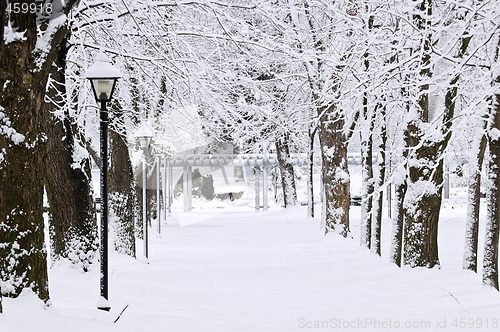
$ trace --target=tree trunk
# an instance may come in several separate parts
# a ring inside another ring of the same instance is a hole
[[[361,130],[360,137],[361,135],[362,174],[362,191],[361,214],[361,241],[367,248],[371,248],[372,244],[372,226],[373,216],[374,188],[373,157],[373,136],[377,107],[375,107],[370,113],[369,108],[369,95],[368,91],[363,91],[363,103],[362,107],[363,113],[363,118],[368,129],[367,131]],[[368,45],[366,45],[367,48],[363,56],[363,61],[365,73],[369,72],[370,66]],[[374,16],[371,14],[366,22],[369,33],[373,29]],[[357,10],[353,9],[352,15],[356,15]],[[367,6],[364,10],[368,10]]]
[[[498,249],[500,218],[500,93],[496,93],[493,98],[491,126],[488,137],[490,153],[489,172],[489,177],[490,181],[487,198],[488,202],[487,215],[487,220],[483,265],[483,277],[482,275],[483,284],[499,289],[498,276]],[[497,42],[495,61],[498,61],[500,57],[500,37]],[[500,74],[494,80],[493,85],[497,87],[500,85]]]
[[[288,141],[289,141],[288,135],[287,135],[276,140],[276,147],[278,163],[279,163],[283,191],[284,203],[285,208],[289,206],[297,205],[297,198],[295,181],[295,177],[293,165],[290,159],[290,153]]]
[[[375,109],[373,113],[369,114],[368,107],[368,100],[365,92],[363,99],[363,116],[368,125],[368,131],[364,133],[361,131],[361,144],[362,166],[362,190],[361,215],[361,223],[362,227],[361,232],[361,241],[367,248],[371,248],[372,232],[372,223],[373,201],[374,188],[373,171],[373,133],[375,118]]]
[[[318,113],[320,120],[318,132],[321,146],[322,158],[322,180],[324,188],[325,201],[323,202],[324,206],[324,213],[325,233],[333,231],[347,237],[349,230],[350,181],[347,160],[347,144],[344,132],[344,125],[345,119],[341,113],[333,103],[326,107],[318,107]]]
[[[78,148],[68,111],[64,109],[64,115],[62,119],[57,119],[52,111],[55,107],[67,104],[65,85],[65,70],[67,51],[65,38],[58,48],[58,53],[53,65],[51,76],[52,83],[47,90],[47,95],[56,105],[47,102],[44,107],[45,116],[44,128],[47,138],[44,175],[46,192],[50,208],[49,213],[50,232],[52,255],[53,261],[64,257],[86,272],[93,261],[97,248],[97,231],[96,212],[90,184],[91,172],[90,158],[79,155],[75,152]]]
[[[478,231],[479,225],[480,195],[481,172],[487,141],[486,135],[482,134],[478,147],[477,152],[474,157],[473,166],[474,168],[469,178],[466,230],[465,248],[464,255],[463,268],[477,272]],[[459,78],[458,74],[452,82],[453,84],[448,90],[446,104],[455,107],[455,99],[457,95],[457,88],[455,85]],[[458,55],[462,59],[470,43],[471,35],[461,38],[461,46]],[[483,130],[486,130],[487,122],[483,121],[484,123]],[[466,31],[463,35],[469,35]]]
[[[438,225],[442,196],[443,168],[443,161],[442,157],[447,141],[444,137],[440,139],[425,139],[426,127],[429,122],[430,111],[429,94],[429,81],[432,76],[431,67],[431,48],[432,38],[430,29],[432,14],[432,0],[424,0],[418,8],[419,13],[414,16],[415,22],[424,35],[420,63],[420,83],[416,118],[408,123],[407,147],[409,147],[407,189],[404,205],[405,227],[404,263],[413,267],[431,267],[439,265],[437,236],[438,238]],[[450,119],[449,114],[453,115],[453,110],[447,109],[443,118],[443,128],[448,128]]]
[[[402,255],[403,241],[404,219],[404,201],[406,190],[406,179],[398,179],[398,181],[395,185],[395,209],[393,223],[392,239],[391,248],[391,261],[395,263],[397,266],[401,267]]]
[[[372,244],[372,252],[373,252],[381,257],[381,229],[382,221],[383,199],[383,190],[381,190],[385,180],[386,147],[387,135],[386,136],[385,107],[380,106],[382,109],[381,113],[382,119],[381,131],[380,135],[379,156],[378,178],[375,184],[374,206],[371,214],[373,219],[373,229],[372,234],[373,238],[371,242]]]
[[[129,154],[128,147],[123,139],[119,134],[112,130],[110,131],[111,151],[111,162],[109,187],[110,195],[110,208],[112,225],[115,235],[113,244],[116,251],[134,257],[136,256],[135,239],[135,229],[134,222],[136,201],[135,200],[135,186],[132,166]]]
[[[60,44],[68,32],[65,25],[58,25],[57,29],[51,31],[50,37],[44,29],[51,24],[49,17],[39,17],[34,13],[13,11],[7,15],[6,10],[6,1],[0,1],[0,15],[2,26],[0,40],[0,180],[0,219],[3,223],[0,232],[0,258],[0,277],[4,283],[3,292],[9,296],[17,297],[24,288],[31,288],[44,302],[49,300],[46,251],[44,240],[44,222],[42,213],[43,193],[43,159],[46,136],[42,131],[44,122],[43,113],[44,95],[47,82],[56,53],[56,46]],[[23,38],[14,40],[7,44],[3,35],[3,28],[8,25],[24,33]],[[66,15],[77,0],[68,0],[63,10]],[[53,12],[52,18],[62,13]],[[43,50],[36,48],[38,41]],[[25,1],[29,5],[36,1]]]
[[[1,49],[0,54],[0,214],[1,223],[0,232],[0,278],[4,282],[3,293],[8,296],[17,297],[24,288],[31,288],[44,302],[49,300],[46,252],[44,240],[44,222],[42,213],[43,193],[43,179],[40,171],[43,167],[42,157],[45,146],[45,138],[41,130],[43,101],[48,72],[37,70],[36,63],[38,56],[34,50],[37,38],[36,15],[11,13],[12,24],[20,31],[25,31],[24,37],[4,45],[4,35],[0,36]],[[2,1],[1,16],[5,17],[5,1]]]
[[[404,136],[402,150],[403,148],[403,154],[401,159],[395,164],[400,164],[395,172],[393,183],[395,190],[395,202],[394,206],[395,208],[393,220],[392,240],[391,245],[391,256],[390,260],[400,267],[402,262],[403,237],[404,229],[404,204],[407,187],[407,165],[406,163],[408,155],[408,150],[406,144],[408,141],[408,131],[404,131]],[[408,97],[408,91],[404,87],[401,91],[402,93],[401,97]],[[411,106],[410,102],[406,102],[406,111],[409,112]]]
[[[414,267],[432,267],[439,264],[437,239],[439,215],[442,197],[443,163],[440,150],[441,144],[434,142],[422,142],[421,134],[416,126],[409,124],[409,147],[411,151],[409,155],[409,170],[407,192],[405,196],[404,209],[405,227],[404,264]]]
[[[491,158],[489,164],[489,177],[491,181],[487,196],[488,205],[487,212],[487,221],[485,241],[483,265],[483,274],[482,278],[483,284],[499,289],[498,278],[498,248],[500,217],[500,161],[500,143],[499,138],[489,138]],[[495,115],[495,127],[500,131],[500,116]]]
[[[467,209],[466,232],[463,268],[467,270],[471,270],[477,272],[478,233],[479,225],[480,199],[481,194],[480,190],[481,178],[481,171],[487,143],[487,136],[481,133],[481,138],[479,143],[477,152],[474,156],[474,160],[472,164],[473,169],[468,182],[468,202]]]
[[[312,130],[310,128],[308,137],[309,137],[308,163],[308,181],[307,185],[308,191],[307,189],[308,197],[308,217],[314,218],[315,211],[314,208],[314,150],[314,140],[316,132],[316,129]]]

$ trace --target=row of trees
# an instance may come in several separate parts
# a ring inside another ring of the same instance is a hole
[[[313,153],[321,153],[324,199],[322,216],[324,231],[349,235],[350,178],[347,163],[347,149],[352,140],[361,140],[363,171],[362,243],[380,255],[381,249],[382,192],[391,184],[396,194],[391,260],[400,265],[433,267],[439,264],[437,236],[442,194],[444,157],[454,144],[468,144],[470,185],[464,268],[477,271],[477,256],[481,165],[487,160],[489,178],[487,183],[488,221],[482,281],[498,289],[498,242],[500,165],[499,26],[498,0],[468,0],[328,1],[316,0],[138,1],[96,0],[66,1],[0,1],[0,160],[0,294],[15,297],[25,288],[31,288],[44,301],[49,300],[42,202],[45,190],[50,207],[50,230],[52,257],[70,259],[85,272],[93,261],[97,247],[96,215],[90,183],[90,168],[98,143],[98,115],[83,76],[97,49],[105,52],[122,68],[123,76],[112,112],[110,199],[116,250],[134,256],[134,225],[141,216],[134,203],[136,194],[130,153],[135,126],[144,120],[155,124],[160,141],[167,125],[161,122],[171,110],[194,104],[204,120],[204,129],[215,142],[232,142],[246,152],[277,151],[280,162],[285,206],[296,204],[294,173],[288,156],[294,152],[309,152],[312,179]],[[52,4],[51,12],[12,11],[15,2]],[[314,214],[310,181],[310,215]]]
[[[478,223],[479,217],[480,177],[485,151],[489,147],[488,170],[489,178],[484,188],[488,198],[488,221],[483,268],[483,282],[498,289],[498,213],[496,133],[496,119],[498,111],[499,15],[497,1],[335,1],[256,1],[254,13],[259,13],[258,19],[250,14],[245,18],[242,39],[248,37],[264,45],[259,52],[269,54],[262,69],[270,79],[262,81],[255,63],[247,74],[254,84],[257,77],[259,95],[267,94],[266,106],[277,100],[280,107],[270,107],[269,111],[283,123],[295,114],[301,114],[291,126],[282,126],[280,131],[294,151],[307,151],[312,154],[315,135],[319,138],[319,151],[322,161],[322,180],[325,196],[323,218],[326,233],[334,230],[345,237],[349,231],[349,178],[347,166],[347,147],[356,135],[360,137],[363,165],[362,243],[380,255],[380,235],[382,215],[382,193],[391,183],[395,186],[396,208],[391,260],[400,265],[432,267],[439,265],[438,244],[438,228],[442,194],[445,155],[459,144],[463,155],[470,157],[467,170],[471,177],[464,268],[477,271]],[[253,55],[251,45],[246,44],[245,51]],[[261,107],[265,119],[270,117],[268,111]],[[449,162],[454,154],[448,153]]]

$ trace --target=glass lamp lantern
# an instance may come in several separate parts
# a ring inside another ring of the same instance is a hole
[[[86,75],[87,79],[89,79],[91,83],[94,96],[97,102],[109,102],[112,98],[117,81],[121,76],[119,69],[115,67],[104,53],[99,53],[94,64],[87,70]]]

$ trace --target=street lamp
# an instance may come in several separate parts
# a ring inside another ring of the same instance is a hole
[[[143,232],[144,254],[147,261],[148,258],[148,235],[147,212],[147,170],[146,165],[147,161],[146,158],[147,152],[150,147],[153,136],[153,132],[151,128],[145,123],[143,123],[134,136],[138,139],[141,148],[143,151],[143,169],[142,171],[143,175],[142,179],[143,187]]]
[[[100,222],[101,226],[100,247],[100,299],[98,303],[98,309],[109,311],[110,307],[108,300],[108,193],[107,189],[108,185],[108,150],[107,133],[109,120],[106,105],[112,98],[116,83],[121,76],[120,72],[103,53],[99,53],[96,58],[95,63],[86,71],[86,78],[90,80],[96,101],[101,104],[100,113],[100,161],[101,165],[100,174],[100,179],[101,215]]]
[[[173,145],[169,144],[170,145],[167,145],[164,154],[165,152],[165,157],[166,161],[164,171],[164,178],[169,180],[168,181],[168,189],[166,189],[168,194],[168,205],[165,199],[165,205],[168,206],[168,213],[169,217],[171,215],[172,195],[172,179],[173,177],[172,172],[172,168],[170,164],[172,158],[176,151],[175,147]],[[165,221],[167,218],[167,211],[165,211]],[[165,189],[167,186],[167,181],[165,181]],[[168,175],[167,177],[167,173],[168,171]]]
[[[167,217],[167,205],[170,213],[170,204],[167,204],[167,193],[168,189],[167,188],[167,173],[169,166],[169,159],[173,156],[174,152],[174,147],[166,141],[160,141],[156,142],[154,148],[158,155],[157,158],[157,194],[158,228],[158,233],[161,234],[161,221],[160,194],[160,176],[161,156],[164,160],[163,165],[164,165],[162,179],[163,177],[163,183],[161,186],[163,189],[162,202],[163,200],[163,219],[166,223]],[[170,198],[170,193],[168,193],[168,197]]]

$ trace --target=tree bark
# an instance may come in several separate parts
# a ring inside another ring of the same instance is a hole
[[[49,84],[46,94],[55,104],[47,102],[44,107],[44,131],[47,136],[46,151],[44,161],[45,166],[44,171],[45,187],[50,208],[49,213],[50,235],[53,261],[62,258],[68,259],[86,273],[93,261],[98,245],[96,211],[93,199],[90,180],[91,176],[91,165],[89,157],[78,155],[78,146],[75,133],[77,129],[72,126],[67,106],[68,102],[65,89],[65,72],[67,51],[65,38],[57,48],[58,52],[51,71],[51,78],[52,84]],[[57,119],[52,110],[58,106],[65,108],[63,118]]]
[[[481,134],[481,138],[479,143],[477,152],[474,156],[474,160],[472,164],[473,169],[468,182],[468,202],[467,209],[466,232],[463,268],[472,271],[477,272],[478,233],[479,225],[480,199],[481,193],[480,189],[481,179],[481,171],[487,143],[487,138],[485,134]]]
[[[134,222],[136,201],[135,200],[135,185],[132,166],[127,145],[122,137],[112,129],[110,132],[111,150],[111,158],[110,179],[109,183],[111,220],[115,232],[114,245],[115,250],[121,253],[134,257],[136,256],[135,239],[135,227]]]
[[[439,139],[434,138],[426,139],[426,127],[429,122],[430,111],[429,96],[429,81],[433,74],[431,68],[432,37],[429,28],[432,16],[432,0],[423,0],[418,9],[418,14],[414,15],[415,24],[424,33],[420,64],[420,83],[416,118],[410,121],[407,126],[408,133],[406,139],[409,150],[407,188],[404,205],[405,226],[404,235],[405,242],[404,249],[404,263],[413,267],[433,267],[439,264],[438,245],[437,241],[439,216],[442,198],[443,168],[443,154],[451,134],[449,130],[454,112],[454,106],[445,109],[441,127],[443,136]]]
[[[441,135],[439,139],[434,138],[424,139],[427,123],[429,123],[430,106],[429,101],[429,81],[432,76],[431,67],[431,58],[432,40],[430,30],[433,4],[431,0],[423,0],[419,8],[420,13],[415,16],[415,23],[424,34],[423,47],[421,51],[421,69],[420,74],[422,82],[420,89],[418,101],[418,119],[411,121],[408,125],[407,144],[412,152],[408,161],[409,171],[407,192],[405,199],[405,239],[404,256],[405,264],[412,266],[423,266],[432,267],[439,264],[437,240],[439,216],[442,197],[443,169],[443,157],[448,143],[451,137],[451,126],[455,108],[455,103],[458,92],[457,84],[461,74],[456,75],[449,81],[444,101],[444,109],[440,127]],[[470,36],[461,38],[461,43],[458,52],[458,57],[462,58],[468,48]]]
[[[43,159],[46,137],[43,131],[43,109],[45,89],[55,55],[57,46],[67,34],[67,27],[59,25],[49,36],[45,30],[51,22],[49,18],[38,17],[35,13],[12,12],[7,16],[6,9],[6,1],[0,1],[0,15],[3,29],[8,19],[10,25],[18,31],[24,31],[23,38],[14,40],[6,45],[4,35],[0,36],[0,179],[0,218],[3,222],[0,232],[0,258],[0,277],[4,283],[3,293],[16,298],[24,288],[31,288],[44,302],[49,300],[46,251],[44,240],[43,199]],[[49,43],[43,51],[36,47],[39,34],[43,34],[42,44]],[[77,0],[66,1],[64,9],[66,15]],[[24,2],[30,4],[36,2],[32,0]]]
[[[489,164],[489,177],[491,181],[487,196],[488,205],[487,212],[487,222],[484,249],[483,270],[482,281],[484,285],[487,285],[499,290],[498,275],[498,248],[500,217],[500,175],[500,139],[490,137],[489,139],[491,158]],[[495,128],[500,131],[500,117],[497,112],[495,119]]]
[[[403,240],[404,220],[404,207],[403,207],[406,190],[406,179],[398,179],[398,183],[395,183],[395,208],[393,226],[392,236],[391,251],[391,261],[395,263],[397,266],[401,267],[402,257]]]
[[[316,133],[316,129],[312,130],[310,127],[308,135],[309,139],[308,162],[308,184],[307,182],[308,190],[307,189],[308,197],[308,217],[314,218],[315,213],[314,204],[314,146],[314,140]]]
[[[407,136],[409,132],[405,131],[404,136],[403,154],[401,164],[396,172],[394,179],[395,195],[395,208],[393,220],[392,240],[391,245],[391,255],[390,260],[398,266],[401,267],[402,259],[404,225],[404,204],[407,187],[407,164],[403,161],[407,161],[408,151],[407,146],[405,145],[408,140]],[[407,91],[402,88],[402,96],[407,95]],[[407,113],[410,108],[410,103],[406,102]]]
[[[3,288],[4,295],[17,297],[24,288],[31,288],[44,302],[49,300],[46,252],[44,240],[44,222],[42,213],[43,191],[43,179],[39,171],[43,166],[42,158],[45,138],[41,130],[43,97],[47,76],[47,69],[41,72],[36,69],[37,56],[34,51],[37,38],[37,24],[35,15],[19,13],[11,15],[12,24],[20,31],[25,31],[24,38],[4,44],[4,36],[0,36],[1,49],[0,56],[0,215],[1,224],[0,229],[0,278],[8,286]],[[5,18],[5,7],[0,15]]]
[[[489,185],[487,198],[488,202],[487,215],[487,220],[483,265],[483,274],[482,278],[483,284],[493,287],[499,291],[498,272],[498,249],[500,218],[500,93],[496,93],[493,98],[491,125],[488,136],[488,140],[490,152],[489,173],[490,184]],[[498,61],[500,57],[500,37],[497,41],[495,61]],[[500,75],[495,77],[492,85],[497,87],[500,86]]]
[[[383,199],[383,190],[381,190],[385,180],[386,149],[386,145],[387,137],[386,133],[385,110],[385,106],[379,106],[382,109],[381,114],[382,122],[380,131],[380,143],[378,151],[379,151],[378,176],[375,184],[374,197],[374,203],[373,212],[371,213],[373,220],[373,229],[372,234],[373,238],[371,242],[372,244],[372,252],[373,252],[381,257],[381,231],[382,221]]]
[[[321,145],[322,159],[322,180],[324,188],[325,201],[324,202],[325,233],[333,231],[347,238],[349,230],[350,181],[347,160],[347,144],[344,129],[344,125],[345,119],[334,103],[326,107],[318,107],[318,114],[320,118],[318,133]]]
[[[404,205],[405,232],[404,259],[404,264],[414,267],[432,267],[439,264],[437,239],[438,233],[438,224],[442,198],[443,166],[440,149],[442,144],[434,142],[422,142],[421,134],[418,128],[412,124],[409,124],[409,148],[414,150],[410,153],[408,161],[409,165],[408,185]]]
[[[372,223],[373,201],[374,188],[373,169],[373,132],[375,120],[375,110],[370,115],[368,109],[368,99],[365,91],[363,99],[363,116],[368,125],[368,131],[365,133],[361,132],[361,144],[362,166],[362,188],[361,217],[362,233],[361,241],[367,248],[371,248],[372,232]]]
[[[276,145],[277,157],[279,165],[282,183],[284,203],[285,208],[297,204],[297,198],[295,180],[295,175],[294,171],[293,164],[290,159],[290,153],[288,141],[289,141],[288,135],[287,135],[276,140]]]

